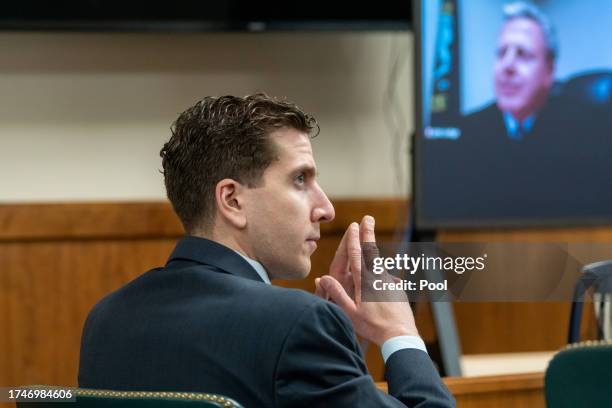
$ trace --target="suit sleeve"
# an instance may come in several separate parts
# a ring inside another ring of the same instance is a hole
[[[357,343],[351,322],[341,309],[329,302],[317,301],[306,308],[296,320],[286,339],[278,360],[275,375],[275,385],[276,407],[305,407],[322,406],[345,407],[399,407],[440,408],[455,407],[454,399],[438,375],[428,355],[420,350],[401,350],[392,354],[386,364],[389,395],[377,388],[372,378],[368,373],[361,350]]]

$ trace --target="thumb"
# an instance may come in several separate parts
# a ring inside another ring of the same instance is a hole
[[[334,278],[330,276],[324,276],[320,278],[319,284],[327,293],[331,300],[344,310],[347,314],[351,315],[356,309],[356,305],[339,282]]]

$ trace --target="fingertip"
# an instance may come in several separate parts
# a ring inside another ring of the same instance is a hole
[[[358,242],[361,236],[362,232],[360,228],[360,225],[356,223],[352,223],[351,226],[351,235],[355,241],[356,239]]]

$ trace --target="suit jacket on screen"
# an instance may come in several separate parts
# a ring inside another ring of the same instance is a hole
[[[609,128],[601,114],[553,98],[537,114],[532,129],[520,140],[513,140],[508,136],[502,112],[493,104],[466,116],[461,123],[461,136],[458,140],[428,141],[425,145],[427,161],[424,166],[428,182],[425,186],[429,200],[422,206],[437,214],[446,214],[452,219],[498,220],[500,216],[517,219],[535,218],[564,219],[571,213],[580,216],[603,217],[609,214],[612,203],[612,168],[609,164]]]
[[[179,242],[165,267],[151,270],[100,301],[89,314],[83,330],[79,376],[79,386],[100,389],[197,391],[221,394],[235,399],[246,407],[402,407],[454,407],[453,399],[439,377],[426,353],[418,350],[404,350],[393,353],[386,365],[390,397],[377,389],[368,373],[350,321],[340,308],[303,291],[266,285],[250,265],[233,251],[219,244],[202,238],[186,237]]]

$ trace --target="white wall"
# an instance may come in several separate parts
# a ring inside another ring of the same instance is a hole
[[[556,29],[560,51],[556,66],[555,79],[562,81],[580,72],[595,69],[612,70],[612,1],[608,0],[540,0],[535,2],[551,20]],[[472,0],[461,0],[461,74],[463,90],[470,90],[461,95],[461,111],[466,114],[494,101],[493,68],[497,39],[503,23],[502,6],[512,0],[482,0],[478,3]]]
[[[176,34],[97,34],[0,33],[0,202],[44,201],[131,200],[164,199],[158,151],[169,136],[169,126],[180,112],[205,95],[233,94],[244,95],[259,90],[294,101],[317,117],[323,131],[313,144],[321,175],[319,180],[331,197],[392,196],[406,194],[408,187],[406,134],[412,129],[412,36],[407,33],[361,33]],[[383,109],[392,56],[398,54],[402,64],[396,84],[394,101],[389,109]],[[393,168],[391,135],[387,123],[394,123],[405,139],[400,149],[394,149],[401,158],[399,182]]]
[[[505,0],[482,0],[477,4],[472,0],[461,0],[460,7],[460,22],[459,26],[460,34],[460,70],[462,91],[460,104],[462,113],[466,114],[478,109],[494,100],[494,83],[493,68],[495,60],[497,41],[503,21],[502,7],[510,1]]]

